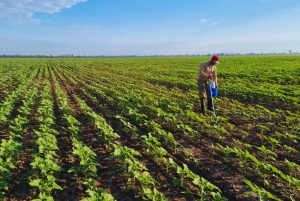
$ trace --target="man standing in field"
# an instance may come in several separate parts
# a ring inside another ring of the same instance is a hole
[[[216,66],[219,62],[219,57],[217,56],[213,56],[210,61],[202,63],[201,62],[199,71],[198,80],[198,86],[200,101],[200,112],[205,115],[206,105],[208,110],[213,111],[213,104],[211,94],[208,90],[208,84],[209,80],[213,80],[215,83],[216,87],[218,86],[217,79],[217,70]]]

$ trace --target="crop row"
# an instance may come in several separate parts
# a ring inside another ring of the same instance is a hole
[[[13,172],[13,170],[17,168],[16,164],[18,161],[18,154],[22,149],[22,145],[21,140],[23,136],[26,131],[26,127],[28,123],[30,123],[27,117],[31,114],[32,108],[36,101],[38,93],[38,84],[34,84],[26,94],[22,100],[22,106],[18,109],[18,113],[17,117],[12,120],[9,129],[9,135],[8,139],[2,139],[0,147],[0,191],[1,189],[0,199],[4,199],[3,198],[5,194],[8,189],[9,185]],[[14,96],[10,96],[6,102],[8,104],[4,104],[7,112],[4,114],[6,119],[6,115],[9,115],[8,108],[12,108],[15,101],[19,101],[19,96],[24,93],[24,91],[28,86],[28,85],[31,80],[28,80],[27,82],[14,92],[13,91]],[[7,101],[10,100],[11,102]]]

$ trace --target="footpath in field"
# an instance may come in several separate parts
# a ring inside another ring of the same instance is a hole
[[[227,57],[219,68],[220,96],[216,101],[218,121],[211,115],[199,116],[198,98],[196,78],[199,64],[207,58],[185,58],[129,58],[79,59],[0,59],[1,70],[0,89],[0,200],[201,200],[300,200],[300,123],[299,104],[300,72],[295,66],[300,63],[300,57]]]

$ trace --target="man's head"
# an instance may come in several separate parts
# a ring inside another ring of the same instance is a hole
[[[212,57],[210,61],[210,64],[215,65],[219,63],[219,57],[216,55]]]

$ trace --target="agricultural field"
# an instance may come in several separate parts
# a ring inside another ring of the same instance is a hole
[[[193,200],[214,201],[237,200],[241,201],[268,200],[300,200],[300,56],[254,56],[252,57],[223,57],[218,67],[219,89],[219,97],[215,99],[217,117],[211,114],[199,115],[199,100],[197,86],[197,76],[200,63],[209,59],[209,57],[123,58],[18,59],[0,59],[0,200],[84,200],[97,201],[126,200],[130,201],[141,200],[161,201],[166,200]]]

